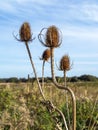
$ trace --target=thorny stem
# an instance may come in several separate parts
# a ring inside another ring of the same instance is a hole
[[[64,69],[64,86],[67,87],[66,84],[66,71]]]
[[[66,104],[67,110],[68,120],[68,124],[69,130],[71,129],[70,126],[71,128],[70,121],[69,108],[68,101],[68,96],[66,91]],[[64,70],[64,83],[65,89],[67,87],[66,82],[66,70]]]
[[[64,123],[64,124],[66,128],[66,130],[68,130],[67,124],[63,113],[61,112],[63,111],[61,111],[57,108],[54,109],[62,116]]]
[[[63,119],[66,130],[68,130],[67,124],[65,119],[64,115],[61,110],[60,110],[55,106],[53,104],[50,100],[47,105],[46,103],[48,109],[50,106],[50,110],[54,110],[60,114]]]
[[[32,68],[34,72],[35,77],[37,81],[38,86],[40,90],[40,92],[44,100],[45,100],[45,97],[42,90],[41,86],[39,82],[39,79],[38,79],[36,71],[32,58],[29,47],[27,42],[25,42],[26,47],[30,60],[32,67]]]
[[[43,60],[42,71],[42,87],[44,87],[44,72],[45,60]]]
[[[72,100],[73,113],[72,118],[73,119],[72,124],[72,130],[76,130],[76,101],[75,96],[72,90],[68,87],[65,88],[65,87],[58,84],[55,77],[54,68],[54,48],[51,48],[51,68],[52,78],[53,82],[58,89],[64,89],[64,90],[69,92],[71,96]]]

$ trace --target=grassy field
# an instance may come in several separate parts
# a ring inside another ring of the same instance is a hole
[[[0,83],[0,130],[55,130],[56,126],[55,122],[46,108],[46,106],[41,103],[43,100],[40,94],[40,92],[37,85],[35,80],[33,84],[28,82],[26,83]],[[98,82],[76,82],[72,83],[68,82],[67,85],[68,86],[74,91],[76,97],[77,103],[77,130],[98,130]],[[63,90],[59,90],[51,83],[45,83],[43,90],[44,93],[47,100],[51,100],[55,106],[56,106],[61,110],[62,110],[66,117],[67,119],[66,102],[66,94]],[[68,104],[69,104],[69,108],[70,120],[72,117],[72,111],[71,106],[70,95],[67,93],[69,101]],[[62,122],[61,117],[59,117],[59,121]],[[61,123],[63,130],[63,123]]]

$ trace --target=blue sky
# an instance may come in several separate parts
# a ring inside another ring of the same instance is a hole
[[[28,56],[27,51],[24,44],[15,40],[12,34],[14,31],[16,35],[17,34],[19,33],[19,29],[22,23],[26,21],[30,23],[32,29],[33,35],[33,36],[37,38],[31,43],[29,44],[32,55],[33,60],[35,64],[36,69],[38,76],[41,76],[41,71],[42,61],[39,60],[43,52],[46,48],[42,46],[40,42],[38,40],[37,36],[42,28],[45,27],[49,27],[47,26],[54,25],[61,29],[63,35],[63,39],[61,47],[57,49],[55,49],[55,61],[58,65],[59,67],[59,62],[61,58],[64,54],[68,54],[70,57],[72,63],[73,61],[73,65],[71,70],[67,72],[67,76],[79,76],[85,74],[89,74],[93,75],[98,76],[98,1],[96,0],[40,0],[2,0],[4,1],[0,1],[0,78],[7,77],[27,77],[28,73],[32,77],[34,76],[32,72],[32,70],[30,62]],[[50,65],[48,62],[45,67],[45,76],[51,76],[50,71]],[[63,76],[62,72],[55,68],[55,72],[57,76]]]

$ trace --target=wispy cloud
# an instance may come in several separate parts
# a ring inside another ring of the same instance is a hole
[[[1,1],[0,5],[1,3],[0,9],[8,14],[8,12],[12,14],[13,12],[14,14],[14,16],[22,18],[30,17],[30,15],[33,19],[40,16],[41,16],[39,20],[44,17],[47,19],[49,19],[51,16],[52,21],[53,21],[59,25],[59,21],[62,24],[66,23],[65,24],[65,26],[69,25],[69,26],[73,24],[78,26],[79,23],[79,25],[81,24],[85,25],[86,24],[90,24],[90,26],[92,22],[98,22],[98,4],[94,3],[96,2],[90,3],[89,1],[87,2],[82,2],[78,3],[77,1],[72,2],[65,0],[67,1],[62,0],[62,2],[61,2],[58,0],[39,0],[40,1],[32,0],[15,0],[13,3],[13,0],[7,1],[9,0],[4,0],[6,1]],[[77,2],[78,4],[75,3]],[[51,24],[51,19],[50,22]],[[39,16],[38,15],[39,13]]]
[[[83,28],[75,26],[74,27],[72,26],[66,26],[68,27],[64,26],[66,27],[62,27],[63,36],[68,36],[81,38],[88,39],[88,38],[93,39],[98,39],[98,28],[94,27],[85,27]]]
[[[96,3],[91,4],[93,3],[83,4],[85,3],[81,4],[77,4],[79,5],[73,4],[74,5],[69,5],[69,13],[72,19],[74,20],[78,20],[83,22],[84,21],[88,23],[89,22],[93,22],[91,21],[96,22],[98,22],[98,12],[97,14],[98,10],[98,3],[96,6]]]
[[[75,64],[82,65],[98,65],[98,62],[96,61],[79,61],[81,62],[77,61],[79,62],[75,62]]]

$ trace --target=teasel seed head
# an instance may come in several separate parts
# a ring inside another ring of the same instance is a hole
[[[32,40],[32,37],[31,30],[30,26],[28,22],[24,22],[21,27],[19,31],[20,39],[22,41],[27,42]]]
[[[38,36],[39,41],[45,46],[47,47],[54,48],[59,47],[61,45],[62,41],[62,35],[61,31],[55,26],[53,25],[47,28],[44,28],[41,30],[39,35]],[[43,34],[42,34],[45,29],[46,29],[46,32]]]
[[[43,52],[42,57],[41,59],[45,61],[48,61],[51,55],[50,49],[47,49]]]
[[[46,36],[46,40],[45,38],[46,42],[46,45],[52,47],[58,47],[59,45],[59,36],[60,38],[58,30],[56,26],[51,26],[47,29]]]
[[[60,63],[60,70],[65,71],[69,71],[71,69],[70,64],[70,59],[68,55],[65,55],[61,58]]]

